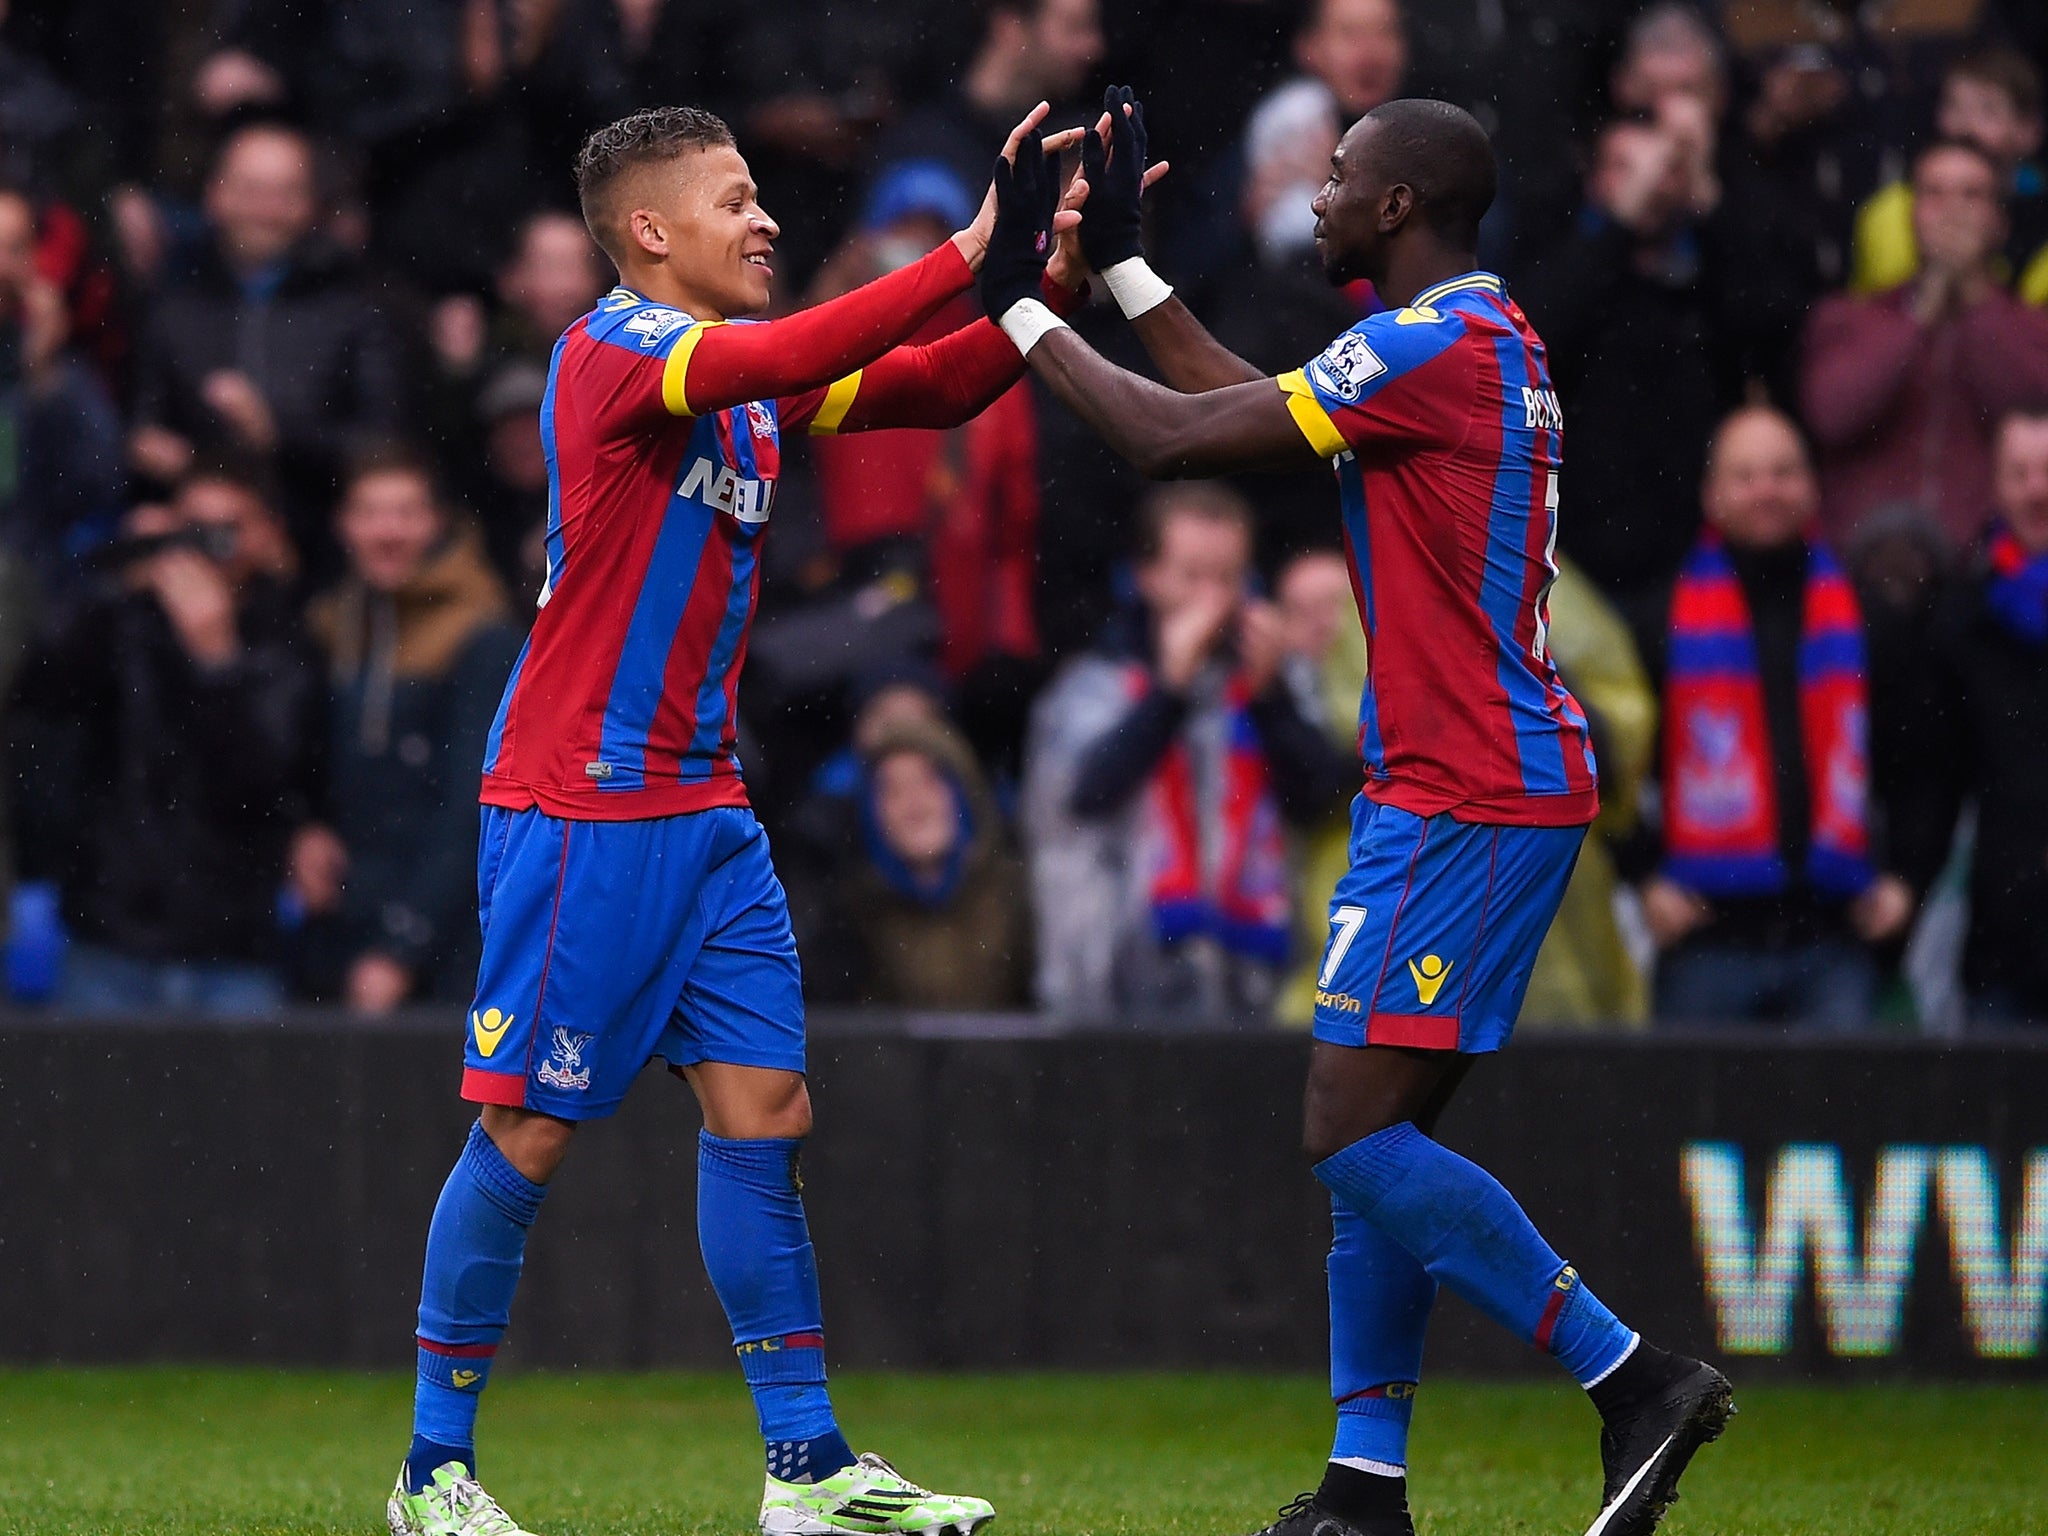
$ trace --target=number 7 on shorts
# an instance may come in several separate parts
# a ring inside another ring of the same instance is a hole
[[[1358,906],[1342,906],[1335,909],[1331,915],[1332,937],[1318,981],[1318,988],[1327,988],[1365,921],[1368,909]]]

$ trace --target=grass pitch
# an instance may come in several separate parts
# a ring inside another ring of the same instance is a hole
[[[919,1482],[985,1494],[999,1507],[999,1536],[1230,1536],[1257,1528],[1277,1505],[1316,1478],[1328,1446],[1328,1408],[1314,1379],[1239,1375],[901,1376],[849,1373],[835,1378],[835,1395],[856,1446],[880,1449]],[[408,1431],[409,1379],[330,1373],[159,1369],[0,1371],[0,1533],[374,1533]],[[1739,1414],[1723,1441],[1703,1452],[1665,1529],[1672,1536],[2048,1536],[2048,1387],[1742,1389]],[[481,1422],[484,1478],[513,1514],[548,1536],[751,1534],[761,1472],[750,1408],[737,1375],[565,1376],[509,1372],[492,1387]],[[1595,1416],[1570,1387],[1432,1382],[1422,1392],[1412,1448],[1412,1494],[1422,1536],[1573,1536],[1589,1521],[1599,1492]]]

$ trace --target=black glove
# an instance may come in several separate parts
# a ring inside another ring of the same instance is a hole
[[[1111,143],[1106,147],[1091,127],[1082,140],[1083,171],[1090,189],[1080,234],[1081,248],[1090,268],[1099,273],[1120,262],[1143,256],[1140,205],[1147,159],[1147,137],[1142,110],[1129,86],[1107,88],[1102,102],[1111,124]]]
[[[1061,193],[1057,162],[1044,151],[1042,135],[1034,130],[1018,147],[1015,166],[999,155],[993,170],[997,217],[979,277],[980,292],[987,315],[998,322],[1016,301],[1040,297],[1044,271],[1053,249],[1053,223]]]

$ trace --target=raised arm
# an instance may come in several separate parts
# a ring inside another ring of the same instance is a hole
[[[814,436],[893,428],[951,429],[976,417],[1022,378],[1026,365],[1014,346],[993,323],[981,318],[927,345],[896,347],[869,366],[839,379],[828,387],[781,400],[778,414],[787,431],[807,426]],[[1048,277],[1042,291],[1048,307],[1064,317],[1084,302],[1085,292],[1068,291]]]
[[[1319,452],[1290,408],[1295,397],[1284,392],[1279,380],[1265,377],[1189,395],[1124,370],[1102,357],[1069,328],[1056,322],[1033,338],[1011,323],[1004,328],[1025,350],[1029,365],[1063,403],[1083,419],[1115,452],[1153,479],[1202,477],[1248,468],[1302,468],[1343,449],[1340,441]]]
[[[1117,452],[1153,479],[1195,476],[1253,467],[1299,466],[1330,455],[1310,446],[1277,380],[1260,379],[1187,395],[1115,366],[1083,342],[1038,298],[1059,191],[1056,175],[1037,148],[1035,133],[1017,150],[997,159],[994,178],[997,216],[982,274],[983,304],[1045,383]]]
[[[752,401],[785,397],[824,387],[871,363],[899,345],[972,284],[995,220],[993,187],[973,223],[919,261],[828,302],[785,318],[745,325],[710,323],[693,327],[669,351],[662,377],[663,402],[673,415],[702,415]],[[1041,139],[1035,127],[1049,109],[1041,102],[1012,132],[1002,152],[1012,159],[1027,133],[1044,154],[1056,155],[1081,137],[1076,129]]]
[[[1193,393],[1269,378],[1265,373],[1218,342],[1176,296],[1170,295],[1162,302],[1132,318],[1133,330],[1169,384],[1176,390]]]
[[[1198,393],[1263,379],[1264,373],[1216,341],[1149,266],[1143,255],[1141,201],[1143,192],[1167,171],[1166,163],[1147,163],[1148,141],[1143,110],[1128,87],[1111,87],[1105,92],[1103,117],[1082,142],[1083,175],[1088,187],[1086,215],[1077,234],[1090,268],[1101,274],[1112,295],[1169,385],[1183,393]]]
[[[956,242],[950,239],[921,260],[810,309],[783,318],[752,324],[711,323],[692,328],[669,354],[662,390],[672,415],[704,415],[750,401],[794,395],[830,384],[896,347],[974,283],[974,270]]]

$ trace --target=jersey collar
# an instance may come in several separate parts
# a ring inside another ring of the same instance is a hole
[[[670,309],[679,314],[688,314],[673,305],[660,303],[622,283],[616,285],[599,301],[598,310],[605,311],[622,309],[637,306]]]
[[[1474,290],[1485,291],[1504,296],[1504,285],[1502,279],[1488,272],[1474,271],[1442,282],[1419,294],[1409,302],[1409,308],[1424,308],[1456,293]]]

